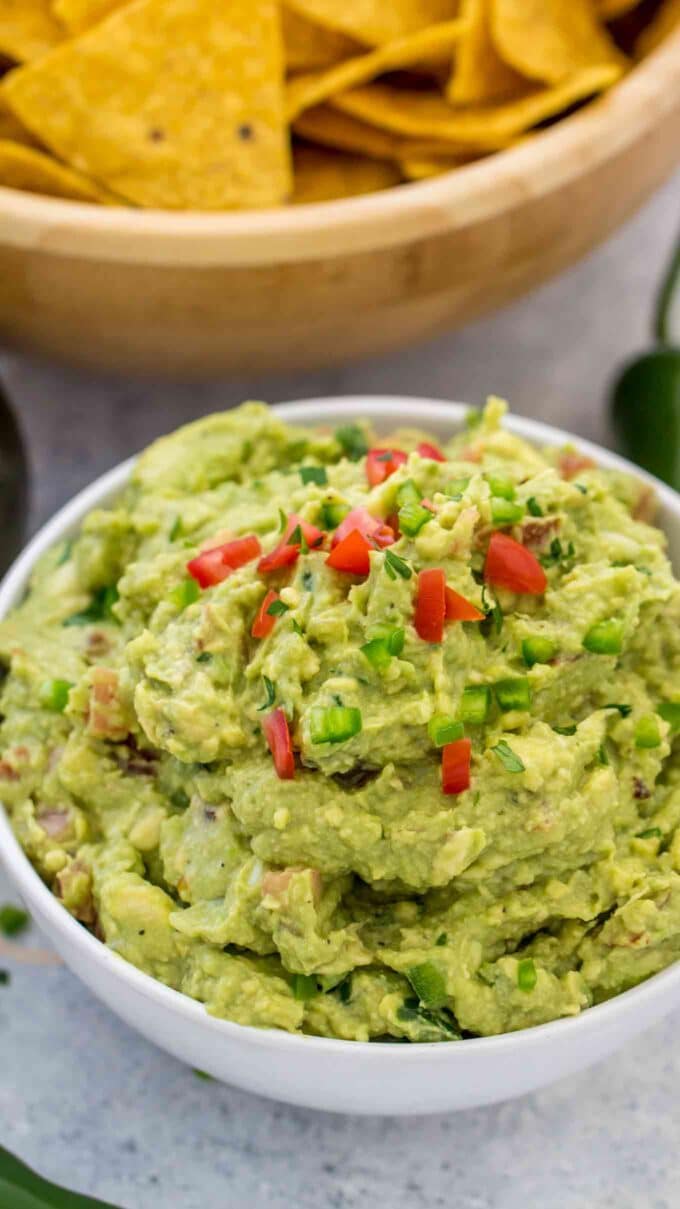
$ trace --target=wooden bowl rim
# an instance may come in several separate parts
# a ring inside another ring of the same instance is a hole
[[[221,213],[108,208],[41,196],[0,186],[0,243],[85,259],[176,266],[232,266],[296,262],[386,248],[447,231],[475,226],[501,213],[540,199],[578,180],[649,133],[656,124],[680,109],[680,27],[608,92],[579,111],[512,148],[429,181],[407,184],[362,197],[277,209]]]

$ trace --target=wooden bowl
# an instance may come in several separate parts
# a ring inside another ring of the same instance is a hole
[[[0,332],[5,343],[88,367],[189,378],[324,366],[390,349],[464,323],[535,286],[579,258],[633,213],[680,161],[680,28],[603,98],[516,147],[445,176],[356,199],[288,209],[212,215],[97,208],[0,189]]]

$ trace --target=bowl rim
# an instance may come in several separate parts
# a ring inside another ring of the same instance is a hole
[[[605,1002],[584,1010],[581,1014],[501,1035],[446,1042],[425,1042],[406,1047],[397,1042],[375,1043],[291,1033],[275,1029],[261,1029],[210,1016],[201,1002],[167,986],[121,958],[74,919],[44,883],[15,838],[3,805],[0,801],[0,861],[29,906],[36,902],[39,915],[48,919],[48,936],[53,931],[87,963],[92,963],[127,984],[130,990],[199,1027],[256,1046],[273,1046],[294,1054],[301,1047],[319,1055],[347,1053],[378,1063],[392,1060],[397,1052],[402,1060],[413,1064],[435,1051],[443,1060],[456,1062],[456,1055],[501,1054],[568,1039],[575,1031],[587,1031],[588,1025],[604,1030],[613,1026],[616,1019],[644,1002],[662,997],[665,990],[680,983],[680,961]],[[413,396],[358,395],[312,398],[274,405],[277,414],[292,424],[366,418],[380,422],[381,417],[414,422],[426,428],[428,423],[450,423],[454,431],[462,422],[470,406],[459,402]],[[20,601],[35,562],[47,549],[77,531],[85,514],[95,507],[107,504],[125,485],[137,459],[134,455],[99,477],[70,500],[35,534],[0,582],[0,620]],[[680,524],[680,494],[617,454],[565,430],[525,417],[509,415],[505,422],[508,429],[538,446],[573,444],[602,465],[632,473],[655,488],[662,507]]]
[[[142,256],[145,263],[238,265],[298,261],[393,246],[407,239],[422,239],[448,229],[465,227],[493,217],[513,205],[520,206],[563,188],[617,155],[680,108],[680,26],[609,90],[564,119],[510,148],[490,155],[486,159],[428,181],[410,183],[366,196],[292,207],[238,212],[182,212],[102,207],[32,194],[0,186],[0,224],[3,242],[77,256],[95,254],[104,259],[131,262]]]

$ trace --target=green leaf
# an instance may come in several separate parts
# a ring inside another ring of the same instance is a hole
[[[268,615],[276,617],[282,616],[291,609],[285,602],[279,599],[275,599],[268,607],[267,612]]]
[[[100,622],[112,622],[117,624],[117,619],[113,613],[113,607],[119,598],[117,587],[113,584],[100,589],[93,595],[87,608],[66,618],[62,624],[66,626],[83,626]]]
[[[385,568],[390,578],[394,579],[398,576],[405,580],[409,580],[413,574],[412,569],[407,562],[394,553],[391,549],[385,550]]]
[[[516,754],[505,740],[502,740],[491,749],[498,757],[506,771],[512,773],[520,773],[525,771],[525,766],[520,757]]]
[[[4,1209],[117,1209],[109,1202],[105,1202],[72,1192],[51,1183],[41,1177],[30,1168],[5,1150],[0,1147],[0,1206]]]
[[[263,705],[258,708],[258,712],[263,712],[273,706],[275,700],[276,692],[274,683],[264,674],[262,678],[266,695],[266,699]]]
[[[299,471],[301,480],[304,485],[313,484],[321,486],[327,484],[328,480],[326,469],[324,467],[306,466],[302,466]]]

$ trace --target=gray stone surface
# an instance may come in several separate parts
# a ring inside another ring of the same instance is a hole
[[[619,1055],[593,1070],[519,1101],[463,1114],[406,1121],[327,1116],[269,1103],[203,1080],[132,1033],[62,969],[33,969],[2,959],[13,975],[9,987],[0,989],[0,1140],[52,1178],[107,1199],[124,1209],[219,1209],[250,1204],[257,1209],[344,1209],[377,1204],[389,1209],[671,1209],[679,1204],[677,1015],[650,1031]],[[480,401],[488,390],[508,395],[516,409],[607,443],[609,437],[603,403],[613,368],[646,343],[652,292],[678,228],[680,180],[676,177],[631,224],[586,261],[528,299],[466,330],[396,356],[337,371],[196,387],[95,379],[6,357],[0,363],[30,443],[35,479],[33,527],[97,474],[160,433],[194,416],[250,396],[277,400],[321,394],[366,392],[420,394]],[[0,901],[13,895],[0,881]]]

